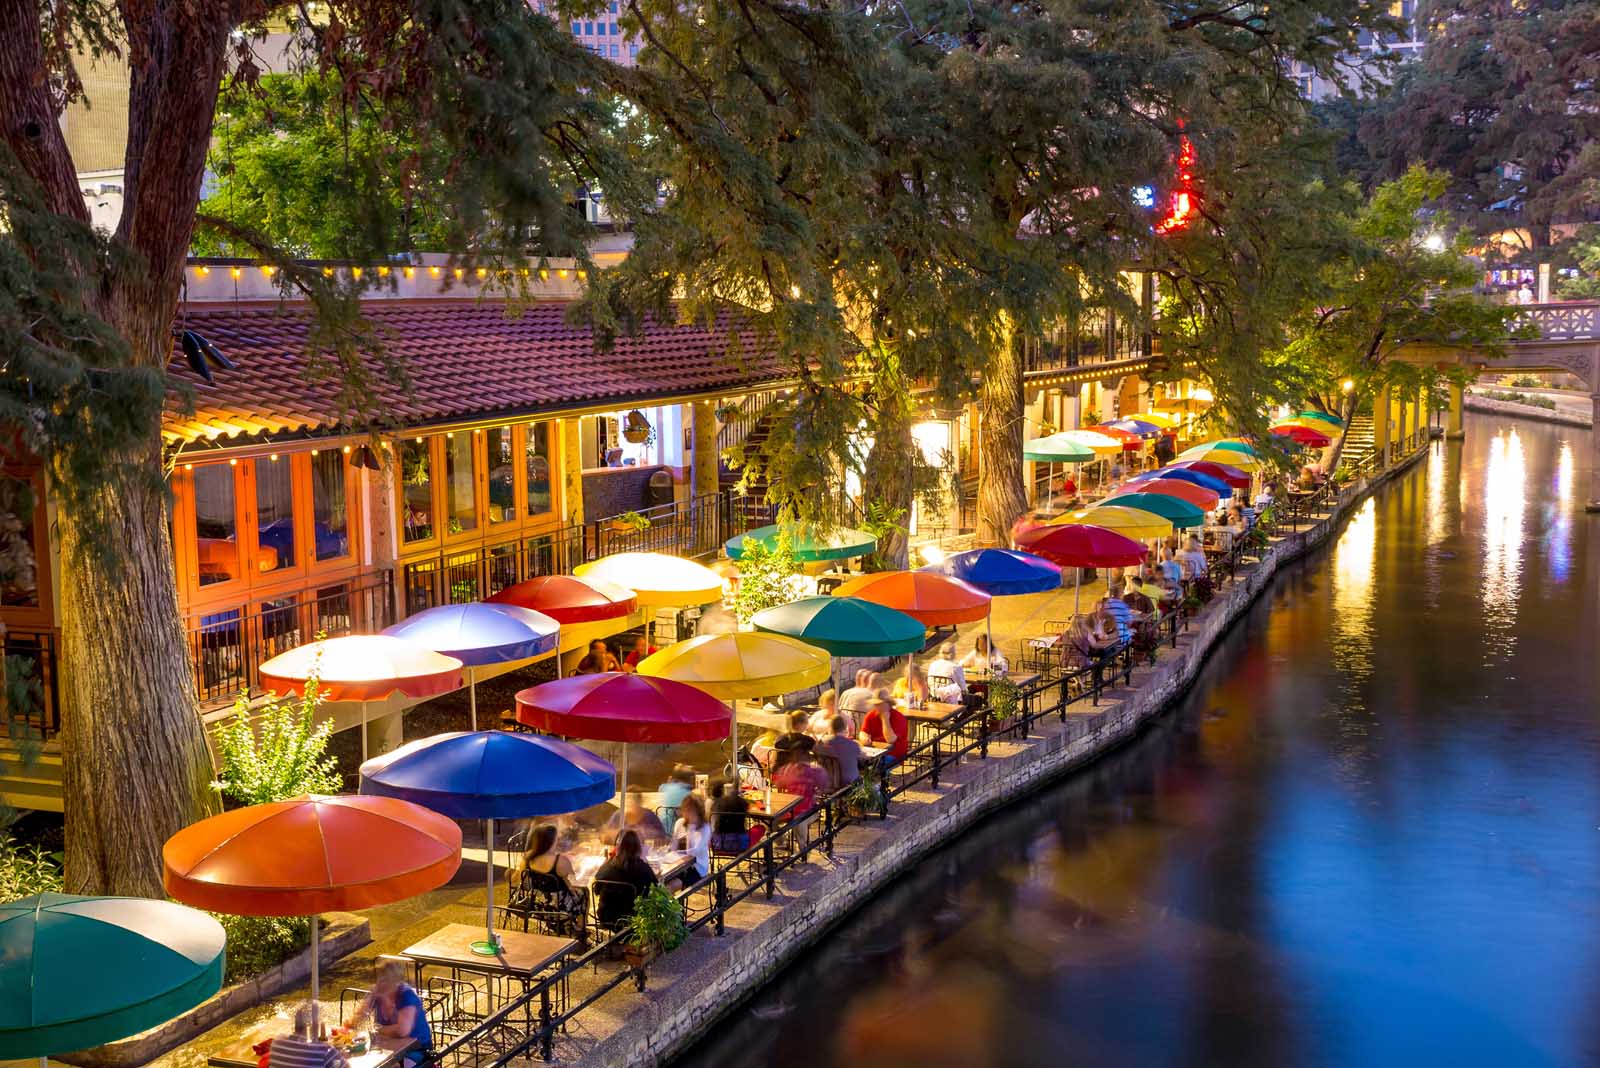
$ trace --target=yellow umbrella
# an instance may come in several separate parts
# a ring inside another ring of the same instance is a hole
[[[791,637],[769,632],[738,632],[722,634],[701,635],[675,644],[641,659],[636,669],[640,675],[666,678],[692,685],[730,704],[730,738],[733,748],[734,779],[738,780],[737,724],[735,703],[738,699],[778,695],[818,685],[831,677],[831,662],[829,653]]]
[[[1051,521],[1048,525],[1089,525],[1111,530],[1130,538],[1141,540],[1162,538],[1172,533],[1173,527],[1170,521],[1156,514],[1133,508],[1114,505],[1102,505],[1095,508],[1072,512]]]
[[[622,552],[580,565],[574,569],[574,575],[605,580],[634,591],[641,607],[683,607],[704,605],[720,600],[723,595],[722,579],[716,572],[698,563],[662,553]]]
[[[1088,429],[1077,429],[1060,432],[1057,437],[1082,445],[1092,450],[1099,457],[1119,456],[1123,450],[1123,440]]]
[[[1251,454],[1227,447],[1217,442],[1212,442],[1195,446],[1178,455],[1178,459],[1187,461],[1204,460],[1228,465],[1247,472],[1258,469],[1262,466],[1259,460]]]
[[[1167,413],[1151,411],[1148,410],[1134,414],[1131,418],[1157,425],[1167,429],[1174,429],[1182,425],[1182,419]]]

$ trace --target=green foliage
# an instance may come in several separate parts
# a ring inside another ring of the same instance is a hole
[[[738,562],[739,580],[730,606],[739,622],[747,624],[755,614],[765,609],[793,602],[802,595],[798,581],[802,569],[795,557],[787,532],[780,530],[770,549],[764,541],[746,540],[744,550]]]
[[[234,804],[248,805],[285,800],[305,794],[339,793],[343,785],[336,759],[325,751],[332,732],[332,721],[317,717],[322,700],[315,675],[306,682],[304,697],[275,697],[253,711],[247,693],[237,696],[232,715],[215,733],[222,766],[213,787]]]
[[[47,892],[61,892],[63,888],[62,870],[59,859],[36,845],[19,844],[8,836],[0,836],[0,904]]]
[[[688,931],[682,905],[666,886],[656,883],[636,899],[628,923],[628,940],[631,945],[651,955],[670,952],[688,939]]]
[[[1017,715],[1021,706],[1020,689],[1016,682],[1007,677],[995,677],[989,681],[988,703],[994,722],[1002,725]]]
[[[306,917],[241,916],[219,913],[211,913],[224,927],[227,950],[224,983],[233,984],[263,973],[292,957],[309,945],[310,925]]]
[[[651,523],[649,518],[635,511],[628,511],[613,517],[613,522],[626,530],[635,533],[642,533],[650,529]]]
[[[1576,277],[1561,279],[1557,294],[1561,299],[1582,300],[1600,299],[1600,228],[1585,226],[1572,246],[1571,252],[1582,272]]]
[[[1482,395],[1488,399],[1502,402],[1511,403],[1553,411],[1557,410],[1557,404],[1554,399],[1542,396],[1503,391],[1485,391]]]

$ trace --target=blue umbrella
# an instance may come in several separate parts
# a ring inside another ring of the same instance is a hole
[[[486,866],[487,870],[486,941],[473,944],[474,952],[491,956],[499,950],[493,927],[494,889],[494,820],[570,813],[610,800],[616,790],[614,765],[580,747],[554,738],[504,731],[448,732],[415,741],[361,764],[359,793],[400,798],[454,819],[483,819],[486,824]]]
[[[475,671],[476,667],[510,662],[543,655],[556,649],[559,636],[559,623],[540,612],[508,604],[472,602],[464,604],[438,606],[416,614],[384,630],[383,634],[408,640],[423,647],[459,660],[464,667],[468,682],[472,729],[476,730]]]
[[[1157,437],[1164,431],[1158,425],[1134,418],[1128,417],[1110,422],[1106,425],[1145,437]]]
[[[939,563],[926,566],[922,570],[935,572],[963,580],[994,596],[1007,596],[1037,593],[1059,588],[1062,580],[1060,566],[1032,554],[1014,550],[991,548],[980,548],[954,554]]]
[[[1060,588],[1062,580],[1059,566],[1036,555],[1015,550],[992,548],[978,548],[955,554],[938,563],[925,566],[922,570],[939,573],[965,581],[994,597],[1030,594]],[[991,657],[993,653],[991,620],[986,616],[986,638]]]
[[[1202,473],[1182,468],[1166,467],[1138,475],[1128,480],[1135,483],[1156,479],[1174,479],[1187,482],[1216,492],[1221,499],[1231,498],[1234,493],[1233,488],[1225,482]]]

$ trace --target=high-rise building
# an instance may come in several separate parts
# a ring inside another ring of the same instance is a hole
[[[1419,0],[1398,0],[1390,5],[1390,14],[1405,25],[1399,33],[1378,35],[1363,30],[1359,43],[1360,55],[1346,63],[1347,74],[1344,78],[1330,79],[1317,74],[1298,61],[1292,65],[1291,74],[1297,83],[1303,96],[1315,101],[1339,94],[1346,87],[1359,92],[1360,76],[1377,74],[1376,63],[1379,58],[1408,62],[1418,59],[1426,42],[1425,29],[1419,17]]]
[[[602,16],[567,19],[558,13],[551,13],[550,17],[567,26],[574,37],[586,48],[595,54],[624,66],[634,66],[640,47],[639,39],[625,34],[619,25],[619,0],[611,0]],[[535,9],[548,14],[543,0],[535,0]]]

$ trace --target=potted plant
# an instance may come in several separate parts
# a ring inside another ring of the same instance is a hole
[[[1012,679],[1003,676],[990,680],[988,691],[988,700],[992,725],[995,730],[1003,729],[1007,725],[1017,716],[1020,706],[1020,689]]]
[[[723,402],[714,409],[714,416],[719,423],[724,425],[733,421],[741,415],[742,411],[739,405],[732,402]]]
[[[666,887],[657,883],[637,898],[628,921],[627,936],[624,946],[624,959],[631,968],[641,969],[653,959],[678,947],[688,938],[688,932],[682,905]]]
[[[848,813],[851,817],[860,818],[865,816],[869,810],[875,810],[882,814],[884,809],[881,765],[874,761],[863,768],[857,780],[842,799]]]
[[[622,432],[624,439],[630,443],[638,445],[649,445],[655,441],[655,429],[640,410],[636,409],[628,412],[624,418]]]

